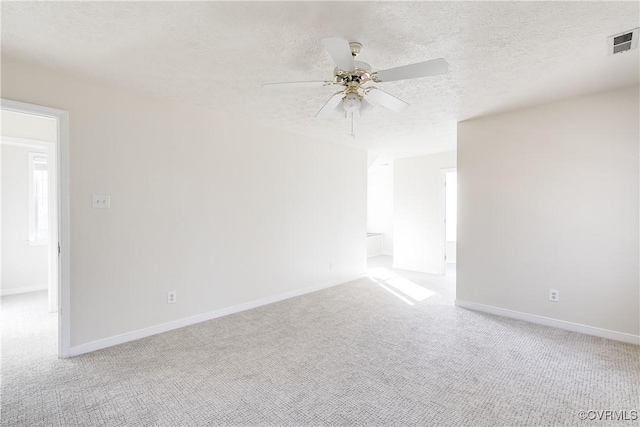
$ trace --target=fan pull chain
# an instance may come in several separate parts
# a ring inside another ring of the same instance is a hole
[[[351,131],[350,136],[354,138],[355,138],[354,125],[354,113],[351,113]]]

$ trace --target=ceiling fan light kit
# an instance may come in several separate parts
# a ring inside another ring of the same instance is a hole
[[[332,81],[291,82],[281,83],[271,83],[263,85],[263,90],[306,87],[343,86],[341,90],[333,95],[317,113],[315,118],[327,118],[337,111],[342,111],[346,114],[350,113],[353,124],[353,114],[361,114],[377,105],[385,107],[395,112],[404,111],[410,104],[378,88],[372,84],[439,75],[448,73],[448,63],[441,58],[374,72],[369,64],[354,59],[361,53],[362,45],[357,42],[352,42],[336,37],[322,39],[323,45],[336,64]]]

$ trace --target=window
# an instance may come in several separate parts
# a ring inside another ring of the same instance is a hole
[[[48,156],[44,153],[40,153],[30,152],[28,156],[29,162],[28,168],[29,174],[29,199],[28,203],[29,215],[29,242],[34,245],[44,245],[48,244],[49,230],[48,175]]]

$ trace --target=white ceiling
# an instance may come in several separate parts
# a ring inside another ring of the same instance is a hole
[[[398,157],[455,149],[456,122],[474,117],[639,82],[638,50],[615,56],[606,56],[607,36],[640,26],[639,2],[442,2],[7,2],[2,2],[2,54],[106,82],[236,114],[305,135],[368,149],[383,156]],[[377,70],[442,57],[451,64],[448,75],[378,85],[412,105],[400,115],[378,107],[355,121],[356,139],[349,137],[350,124],[340,115],[321,122],[312,118],[336,88],[297,89],[279,93],[261,93],[260,86],[266,82],[331,79],[334,64],[321,46],[320,38],[338,36],[364,44],[360,58]]]

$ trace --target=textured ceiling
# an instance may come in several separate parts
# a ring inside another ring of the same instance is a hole
[[[638,50],[615,56],[606,56],[606,37],[639,26],[639,2],[212,2],[2,2],[2,54],[114,84],[243,116],[297,133],[370,150],[386,157],[399,157],[455,149],[456,121],[566,97],[639,83]],[[320,38],[337,36],[364,44],[359,60],[369,63],[376,70],[442,57],[451,64],[447,75],[400,82],[383,83],[378,86],[412,104],[408,110],[398,114],[378,107],[355,121],[355,138],[349,137],[350,123],[340,116],[320,121],[312,118],[336,89],[331,87],[262,93],[259,87],[266,82],[331,79],[334,64],[321,46]]]

